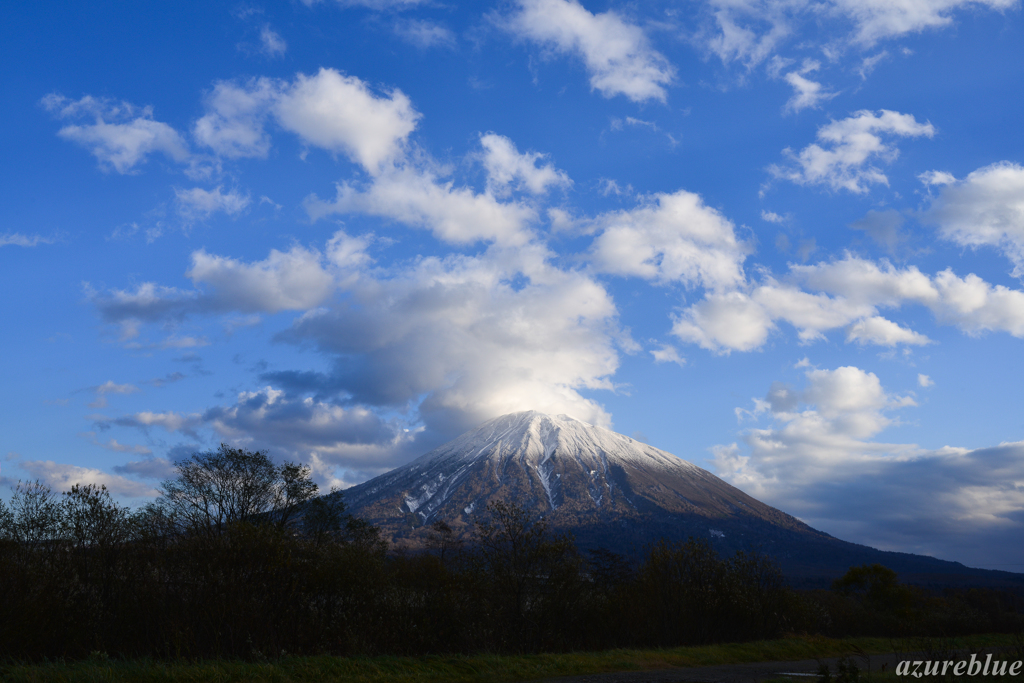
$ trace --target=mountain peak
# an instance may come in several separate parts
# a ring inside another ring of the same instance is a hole
[[[746,495],[706,471],[671,454],[618,433],[565,415],[551,415],[531,410],[499,416],[395,470],[346,491],[346,500],[374,523],[388,525],[387,521],[412,527],[427,525],[438,519],[471,527],[475,514],[495,500],[509,500],[531,508],[548,517],[585,517],[595,523],[615,516],[644,514],[661,510],[717,517],[741,513],[761,515],[773,510]]]

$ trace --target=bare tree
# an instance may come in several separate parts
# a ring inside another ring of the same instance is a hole
[[[296,463],[274,464],[266,452],[232,448],[222,443],[217,451],[193,453],[191,457],[176,462],[177,477],[162,482],[162,498],[150,509],[178,528],[195,532],[216,533],[237,522],[267,521],[285,527],[294,517],[299,506],[315,498],[319,488],[310,478],[311,468]]]

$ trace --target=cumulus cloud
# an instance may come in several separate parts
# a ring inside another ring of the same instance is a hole
[[[274,115],[284,128],[297,134],[308,144],[348,156],[372,173],[379,172],[384,164],[400,155],[404,143],[417,124],[420,114],[414,110],[408,97],[396,88],[385,95],[377,96],[365,82],[355,77],[344,75],[333,69],[322,68],[315,76],[298,75],[294,82],[282,88],[273,107]]]
[[[591,248],[590,257],[593,267],[601,272],[617,275],[639,277],[662,283],[676,281],[691,286],[702,286],[713,289],[737,286],[745,280],[742,265],[750,247],[737,239],[733,224],[718,211],[704,204],[699,195],[683,190],[671,194],[661,193],[651,196],[637,208],[603,214],[594,219],[594,227],[600,231]]]
[[[414,110],[407,96],[397,89],[377,94],[364,81],[328,68],[322,68],[315,75],[297,74],[292,82],[267,78],[253,79],[246,82],[218,82],[206,99],[206,114],[195,122],[193,133],[196,140],[224,158],[267,157],[271,142],[265,127],[271,118],[282,128],[297,135],[308,145],[347,156],[371,173],[376,173],[388,162],[401,157],[406,140],[417,124],[420,114]]]
[[[546,156],[539,153],[520,153],[513,142],[507,137],[491,133],[481,135],[480,141],[483,148],[483,164],[487,173],[487,187],[489,192],[498,196],[505,196],[513,189],[523,189],[535,195],[542,195],[551,187],[568,187],[573,183],[564,171],[559,170],[549,163],[539,167],[537,164]]]
[[[783,151],[793,164],[789,166],[772,165],[769,169],[774,176],[805,185],[825,185],[834,190],[844,189],[856,193],[865,193],[871,184],[888,184],[888,179],[881,170],[868,162],[875,159],[890,162],[898,156],[899,150],[893,145],[884,141],[881,135],[903,137],[932,137],[936,131],[930,123],[920,123],[911,115],[885,110],[874,112],[862,110],[845,119],[834,121],[818,129],[817,137],[823,145],[812,144],[797,153],[788,148]]]
[[[296,245],[286,252],[273,249],[265,260],[248,263],[210,254],[201,249],[191,254],[191,266],[186,274],[197,287],[191,291],[145,283],[138,285],[134,291],[114,290],[107,294],[91,293],[91,299],[105,321],[122,325],[122,339],[135,339],[140,324],[180,320],[190,315],[234,312],[253,313],[274,313],[285,310],[306,310],[322,303],[335,291],[336,283],[330,269],[367,263],[369,259],[364,250],[368,242],[362,238],[351,238],[341,232],[328,242],[326,254]]]
[[[663,88],[674,80],[674,70],[665,57],[650,47],[645,32],[613,11],[593,15],[576,0],[520,0],[518,10],[506,21],[506,27],[515,34],[557,52],[574,55],[582,59],[590,75],[591,88],[599,91],[605,97],[623,95],[635,102],[653,100],[665,101],[666,94]]]
[[[918,374],[918,383],[920,387],[925,388],[929,387],[934,386],[934,382],[928,375],[922,374]]]
[[[685,359],[680,356],[677,349],[674,346],[662,343],[659,347],[650,351],[656,363],[675,363],[681,367],[685,365]]]
[[[430,168],[407,166],[386,170],[361,189],[346,181],[337,185],[337,195],[333,201],[324,201],[313,195],[307,198],[305,206],[310,218],[315,220],[337,213],[360,213],[391,219],[412,227],[430,230],[438,239],[453,244],[469,244],[484,240],[507,244],[523,244],[531,238],[530,224],[536,220],[537,214],[533,207],[518,201],[502,201],[489,193],[478,193],[468,187],[456,187],[452,181],[445,182]]]
[[[886,392],[877,376],[854,366],[829,370],[810,370],[805,373],[806,387],[800,391],[775,384],[764,399],[755,399],[753,410],[739,409],[738,414],[745,419],[768,420],[768,425],[744,430],[738,443],[714,448],[717,474],[759,498],[797,515],[813,526],[847,539],[885,549],[910,551],[978,564],[1020,561],[1018,544],[1006,542],[1022,533],[1024,493],[1017,484],[1024,476],[1024,442],[974,450],[947,447],[929,451],[912,444],[882,443],[873,439],[896,421],[893,411],[915,405],[911,398]]]
[[[241,444],[246,436],[288,453],[315,454],[326,473],[334,465],[363,473],[346,475],[348,483],[378,472],[372,462],[394,464],[423,447],[432,446],[494,416],[525,409],[570,414],[597,424],[610,425],[609,415],[583,391],[614,388],[609,379],[618,367],[618,349],[639,350],[618,323],[616,306],[603,286],[586,272],[553,266],[554,255],[535,242],[511,248],[493,245],[477,256],[425,257],[387,269],[375,266],[366,252],[371,240],[338,233],[323,252],[297,248],[252,264],[196,251],[189,276],[211,292],[185,297],[176,290],[151,287],[145,292],[126,293],[106,310],[112,322],[120,315],[157,322],[196,311],[247,311],[296,306],[305,311],[277,341],[314,347],[331,362],[328,371],[285,370],[264,373],[265,389],[240,395],[236,405],[212,408],[202,413],[142,412],[97,423],[148,430],[157,427],[194,436],[206,428]],[[410,420],[425,427],[411,436],[379,416],[412,409]],[[163,295],[173,299],[164,307]]]
[[[266,158],[271,145],[270,135],[264,129],[269,106],[274,102],[278,94],[278,88],[274,81],[263,78],[252,80],[246,83],[218,82],[205,98],[206,113],[194,123],[192,132],[195,139],[221,157],[232,159],[253,157]]]
[[[202,220],[217,212],[222,212],[232,216],[238,215],[248,207],[251,202],[249,195],[243,195],[236,191],[223,192],[222,185],[210,190],[206,190],[198,187],[189,189],[175,189],[177,209],[180,215],[188,221]]]
[[[941,191],[924,213],[924,220],[937,226],[942,237],[959,245],[974,248],[989,246],[999,249],[1014,265],[1013,276],[1024,277],[1024,167],[1014,163],[1003,161],[974,171],[961,181],[957,181],[947,174],[932,172],[927,179],[930,184],[937,184],[936,177],[942,185]]]
[[[419,402],[419,415],[430,429],[451,436],[490,417],[525,409],[567,413],[598,424],[609,424],[608,416],[595,401],[582,397],[579,389],[607,389],[618,363],[616,346],[623,344],[612,299],[598,282],[582,273],[557,269],[548,263],[549,254],[541,246],[531,245],[509,252],[495,246],[479,257],[424,258],[390,277],[362,278],[353,284],[350,301],[304,314],[280,339],[296,343],[313,343],[327,356],[336,358],[335,368],[327,374],[273,375],[267,379],[294,391],[303,388],[349,396],[354,403],[397,407]]]
[[[970,335],[997,330],[1018,337],[1024,337],[1024,292],[986,282],[973,273],[960,278],[950,268],[929,277],[912,266],[899,270],[884,260],[880,263],[848,256],[843,260],[807,266],[792,266],[792,274],[807,286],[866,305],[877,306],[898,306],[904,303],[917,303],[930,309],[940,323],[955,325]]]
[[[420,19],[399,19],[394,26],[395,34],[403,40],[417,47],[424,49],[435,47],[454,48],[456,44],[455,34],[448,28],[439,23]]]
[[[954,325],[971,335],[994,331],[1005,332],[1017,337],[1024,337],[1024,292],[986,282],[973,273],[961,278],[948,269],[931,276],[922,273],[916,267],[896,268],[887,261],[876,262],[847,255],[844,259],[810,265],[791,264],[786,280],[780,281],[765,275],[761,284],[749,284],[744,290],[713,292],[675,315],[672,331],[679,338],[717,353],[754,350],[762,347],[780,320],[796,328],[799,340],[806,343],[821,339],[830,330],[847,327],[847,342],[888,346],[929,344],[930,340],[925,336],[879,315],[879,308],[899,308],[910,303],[927,307],[939,323]]]
[[[97,159],[104,170],[112,169],[122,174],[130,173],[152,153],[160,152],[177,162],[185,162],[189,157],[189,150],[182,136],[168,124],[154,120],[152,107],[138,107],[129,103],[85,96],[76,102],[54,93],[42,99],[42,105],[60,119],[92,119],[91,123],[66,125],[57,132],[60,137],[75,142],[88,149]]]
[[[858,321],[848,329],[847,340],[863,345],[868,343],[892,347],[900,344],[919,345],[925,345],[932,342],[926,336],[900,326],[896,323],[878,315]]]
[[[333,277],[322,267],[320,253],[294,245],[287,253],[272,249],[267,259],[248,265],[233,259],[208,254],[204,249],[191,254],[192,266],[185,274],[196,283],[208,285],[214,289],[205,299],[214,310],[231,310],[249,313],[256,312],[274,313],[283,310],[305,310],[317,306],[331,294],[334,288]]]
[[[770,315],[747,295],[738,291],[719,293],[711,293],[702,300],[688,308],[674,319],[672,333],[684,341],[696,344],[711,351],[727,354],[733,350],[748,351],[760,348],[767,340],[769,332],[775,328]]]

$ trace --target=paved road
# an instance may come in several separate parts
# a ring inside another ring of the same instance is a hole
[[[791,676],[793,681],[817,681],[817,672],[821,663],[827,663],[835,674],[838,658],[824,658],[820,660],[809,660],[782,662],[769,662],[716,666],[598,674],[542,679],[531,683],[749,683],[783,677],[783,673],[804,674]],[[901,659],[925,658],[924,653],[905,653],[898,656],[894,654],[884,655],[856,656],[853,660],[862,671],[878,671],[884,666],[891,671]]]

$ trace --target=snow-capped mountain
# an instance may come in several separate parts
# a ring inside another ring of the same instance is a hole
[[[754,499],[705,470],[664,451],[609,430],[564,415],[552,416],[529,410],[496,418],[399,468],[344,492],[344,498],[353,512],[380,526],[394,540],[415,537],[415,530],[441,519],[457,530],[470,528],[475,518],[491,501],[513,501],[542,515],[552,527],[578,530],[613,525],[632,527],[646,519],[663,522],[673,518],[688,519],[698,535],[722,539],[729,534],[723,527],[738,521],[758,521],[794,531],[816,533],[798,520]]]
[[[394,547],[423,548],[433,522],[445,521],[457,535],[471,541],[474,527],[492,501],[514,502],[544,519],[553,531],[571,532],[581,547],[602,547],[629,555],[658,540],[707,539],[724,554],[751,549],[771,553],[792,582],[801,585],[825,587],[852,566],[879,562],[901,573],[905,579],[937,585],[1024,585],[1022,575],[967,568],[960,564],[918,555],[883,551],[839,540],[753,498],[705,470],[671,454],[625,436],[566,416],[527,411],[495,418],[399,468],[342,492],[349,511],[379,527]]]

